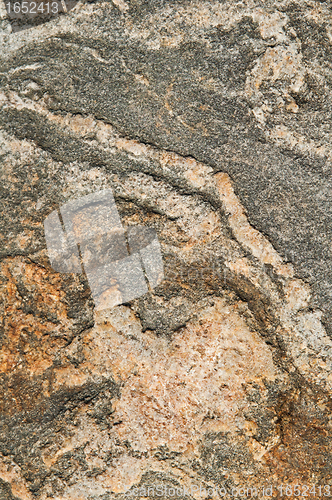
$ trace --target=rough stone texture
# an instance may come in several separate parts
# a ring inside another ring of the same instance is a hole
[[[123,500],[127,489],[154,485],[224,487],[227,499],[234,498],[231,488],[256,487],[261,499],[262,488],[273,484],[273,497],[278,497],[277,484],[329,485],[332,481],[331,406],[332,381],[331,152],[331,13],[327,1],[221,2],[208,1],[114,0],[109,2],[79,3],[71,13],[36,28],[12,34],[2,6],[0,90],[1,119],[0,250],[0,384],[0,499]],[[154,227],[161,243],[166,279],[152,293],[110,310],[96,312],[85,275],[59,274],[50,269],[42,226],[45,217],[64,202],[111,186],[124,226],[139,225]],[[148,496],[138,491],[132,498]],[[197,493],[184,498],[203,498]]]

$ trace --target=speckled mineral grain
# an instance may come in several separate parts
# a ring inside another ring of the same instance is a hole
[[[104,0],[78,3],[71,12],[36,27],[13,33],[3,4],[0,9],[0,153],[1,157],[0,210],[0,500],[97,500],[151,498],[214,499],[298,497],[309,485],[311,498],[328,496],[332,478],[331,408],[332,382],[332,286],[331,241],[332,233],[331,64],[332,22],[329,2],[306,0],[264,1]],[[44,234],[44,219],[66,202],[105,189],[112,189],[123,226],[153,227],[161,245],[165,279],[147,294],[111,309],[96,310],[86,274],[58,273],[50,265]]]

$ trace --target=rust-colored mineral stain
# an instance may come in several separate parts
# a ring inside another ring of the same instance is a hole
[[[65,340],[54,334],[59,333],[64,326],[68,326],[67,310],[64,304],[64,293],[61,289],[61,283],[58,276],[35,264],[25,261],[21,257],[5,259],[1,264],[2,275],[7,279],[0,287],[1,309],[1,318],[4,329],[4,339],[1,352],[0,363],[0,372],[12,375],[15,370],[26,370],[28,377],[42,374],[52,365],[55,355],[65,344]],[[52,314],[52,320],[48,319],[48,314]]]

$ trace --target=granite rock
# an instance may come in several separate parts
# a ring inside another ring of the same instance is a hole
[[[14,33],[1,6],[0,133],[1,174],[0,193],[0,385],[0,500],[100,500],[157,497],[196,498],[281,497],[279,486],[289,485],[286,496],[298,496],[297,484],[320,488],[331,484],[332,305],[331,236],[331,13],[328,1],[212,1],[116,0],[78,3],[70,13],[33,28]],[[146,295],[111,309],[96,311],[86,275],[53,271],[47,254],[43,222],[48,215],[68,201],[111,187],[123,225],[154,228],[161,246],[166,278]]]

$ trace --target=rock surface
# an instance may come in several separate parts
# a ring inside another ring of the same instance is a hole
[[[295,485],[326,486],[332,482],[331,406],[332,380],[331,154],[331,13],[327,2],[312,1],[211,1],[114,0],[78,4],[70,13],[35,28],[13,33],[1,6],[0,133],[1,174],[0,206],[0,385],[0,500],[103,500],[133,498],[170,498],[170,489],[179,488],[178,498],[240,498],[240,488],[252,488],[244,497],[264,498],[263,488],[272,487],[265,497],[282,498],[278,486],[289,485],[287,497],[298,496]],[[96,311],[85,274],[57,274],[49,264],[43,228],[45,217],[65,202],[111,186],[124,227],[140,225],[156,229],[163,254],[166,279],[151,293],[110,310]]]

